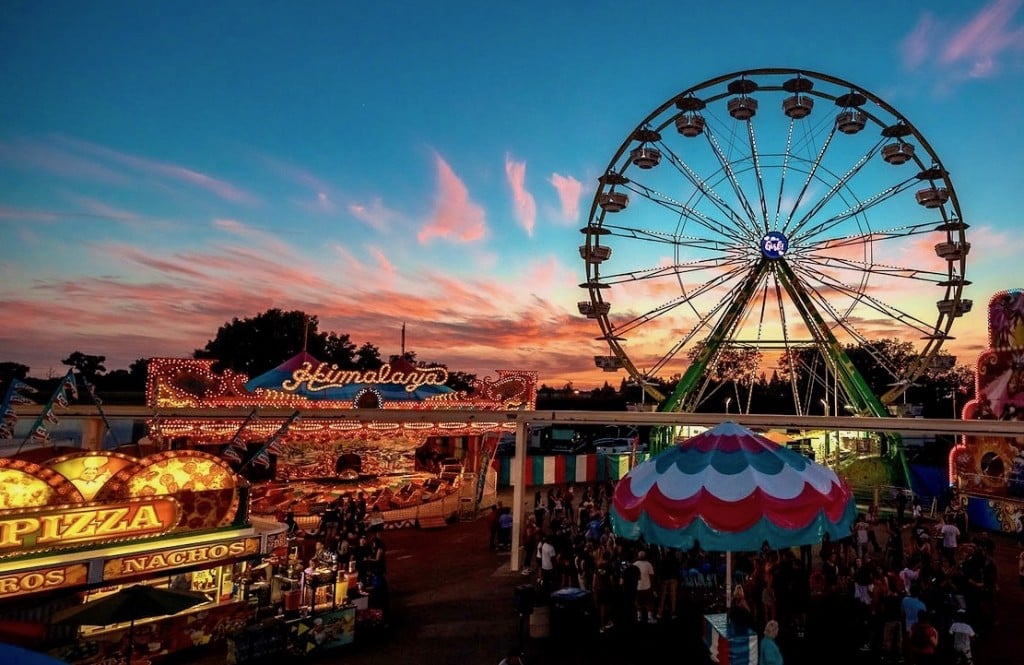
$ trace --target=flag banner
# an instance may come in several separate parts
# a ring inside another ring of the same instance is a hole
[[[11,392],[8,402],[11,404],[18,404],[23,405],[30,404],[34,404],[33,400],[19,393],[15,392]]]
[[[4,407],[4,409],[0,418],[6,423],[13,424],[17,422],[18,418],[17,414],[11,406]]]
[[[101,400],[96,393],[95,388],[91,383],[83,379],[86,388],[91,398],[97,406],[103,405]]]
[[[73,370],[69,370],[63,381],[62,388],[66,394],[71,396],[72,399],[77,399],[78,395],[77,386],[74,375]]]
[[[34,441],[44,442],[49,440],[49,432],[45,425],[39,423],[32,431],[29,438]]]
[[[11,386],[12,391],[30,395],[38,394],[38,390],[25,382],[18,379],[13,379]]]
[[[247,426],[252,422],[259,419],[256,411],[254,409],[242,423],[230,441],[229,445],[242,451],[246,450],[247,446],[243,436],[243,434]]]
[[[13,431],[12,427],[5,423],[0,424],[0,439],[6,439],[13,438]]]
[[[252,464],[260,466],[266,468],[270,466],[270,460],[269,455],[265,449],[260,451],[252,459]]]
[[[56,402],[60,407],[65,408],[69,407],[69,403],[65,394],[63,386],[58,390],[54,396],[53,402]]]
[[[238,451],[234,447],[228,446],[222,451],[221,456],[229,461],[236,463],[241,463],[241,458]]]
[[[56,425],[59,424],[59,420],[51,407],[45,410],[43,414],[43,418],[49,423]]]
[[[275,455],[279,455],[283,453],[285,449],[284,444],[282,440],[291,425],[299,419],[299,412],[296,411],[285,421],[266,444],[265,450]]]

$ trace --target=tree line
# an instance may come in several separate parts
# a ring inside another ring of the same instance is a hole
[[[194,350],[191,357],[198,359],[214,359],[214,371],[233,370],[255,378],[304,350],[321,361],[336,364],[339,368],[364,371],[378,369],[384,364],[379,347],[369,342],[357,346],[348,334],[320,330],[318,317],[298,310],[284,311],[274,308],[248,318],[235,318],[221,326],[203,348]],[[149,359],[141,358],[130,364],[128,370],[120,369],[108,372],[105,366],[106,356],[87,354],[76,350],[60,361],[95,386],[106,403],[143,403]],[[5,390],[12,379],[19,379],[44,393],[54,389],[63,376],[39,378],[30,376],[31,367],[16,362],[0,362],[0,389]],[[455,390],[469,390],[476,375],[450,370],[447,385]],[[406,350],[400,357],[416,366],[448,367],[442,363],[417,361],[416,352]]]

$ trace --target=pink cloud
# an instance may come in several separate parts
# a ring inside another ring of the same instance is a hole
[[[506,155],[505,162],[505,171],[508,182],[512,190],[515,213],[517,220],[527,233],[532,238],[536,222],[536,206],[534,198],[525,187],[526,161],[516,161],[510,155]]]
[[[246,225],[236,220],[220,218],[214,220],[213,225],[218,229],[245,239],[257,241],[264,247],[276,255],[284,257],[294,255],[290,247],[278,239],[276,235]]]
[[[970,22],[954,34],[943,50],[941,57],[944,63],[965,62],[969,64],[969,75],[978,78],[990,76],[995,69],[995,56],[1006,50],[1021,50],[1024,45],[1024,29],[1010,25],[1021,3],[1020,0],[995,0],[977,13]]]
[[[377,247],[371,247],[369,250],[370,253],[376,260],[378,268],[385,273],[393,275],[396,271],[394,266],[383,251]]]
[[[1013,22],[1022,0],[994,0],[974,14],[967,23],[959,27],[942,22],[929,12],[923,13],[912,30],[904,39],[901,45],[904,66],[911,71],[929,63],[942,76],[936,80],[936,92],[947,92],[951,85],[969,78],[990,78],[998,72],[1000,58],[1006,53],[1024,51],[1024,29]]]
[[[553,173],[550,178],[549,181],[555,189],[560,200],[562,216],[569,221],[577,221],[579,218],[579,202],[582,195],[583,188],[582,183],[571,176],[563,176],[557,173]]]
[[[435,164],[437,172],[438,184],[433,215],[418,234],[419,242],[426,244],[432,237],[437,237],[463,243],[479,240],[486,234],[486,223],[484,209],[470,199],[468,189],[441,156],[435,153]]]
[[[936,38],[936,22],[934,16],[928,12],[923,12],[913,29],[902,41],[901,48],[904,67],[910,70],[914,70],[924,62],[929,56],[930,48]]]
[[[257,201],[256,196],[236,186],[198,171],[174,164],[166,163],[118,151],[107,147],[68,137],[58,137],[59,141],[68,146],[91,155],[100,157],[143,173],[165,178],[195,186],[210,192],[221,198],[234,203],[253,203]]]

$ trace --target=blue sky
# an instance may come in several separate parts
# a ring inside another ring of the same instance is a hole
[[[497,369],[536,369],[542,382],[590,387],[624,376],[597,371],[592,356],[608,353],[596,323],[577,312],[586,272],[578,251],[599,176],[628,135],[652,111],[688,87],[733,71],[775,67],[807,69],[847,80],[884,99],[917,127],[951,174],[972,247],[966,272],[975,309],[957,322],[947,349],[969,363],[986,344],[984,305],[998,289],[1024,286],[1018,193],[1024,190],[1024,92],[1024,14],[1020,0],[987,2],[736,3],[620,2],[347,2],[265,3],[6,2],[0,13],[0,284],[0,359],[27,364],[41,377],[73,350],[107,356],[107,369],[123,368],[139,357],[191,355],[227,321],[276,307],[318,314],[321,327],[378,345],[384,355],[399,351],[401,324],[417,357],[488,377]],[[936,294],[926,286],[892,297],[933,303]],[[646,342],[668,347],[672,337]]]

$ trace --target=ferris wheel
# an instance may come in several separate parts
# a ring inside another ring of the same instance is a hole
[[[628,135],[599,179],[579,253],[585,264],[587,300],[579,302],[580,313],[596,321],[611,354],[595,356],[596,365],[611,372],[623,369],[666,411],[694,411],[701,403],[709,372],[729,352],[754,350],[759,358],[790,357],[799,349],[814,348],[848,411],[878,416],[935,362],[955,320],[970,310],[972,302],[962,297],[969,244],[952,180],[929,143],[913,124],[889,104],[863,88],[833,76],[798,69],[755,69],[719,76],[682,91],[651,112]],[[885,337],[914,343],[912,362],[892,370],[888,390],[877,396],[844,351]],[[662,393],[650,376],[681,376],[671,396]],[[797,413],[808,412],[808,405],[797,404]]]

